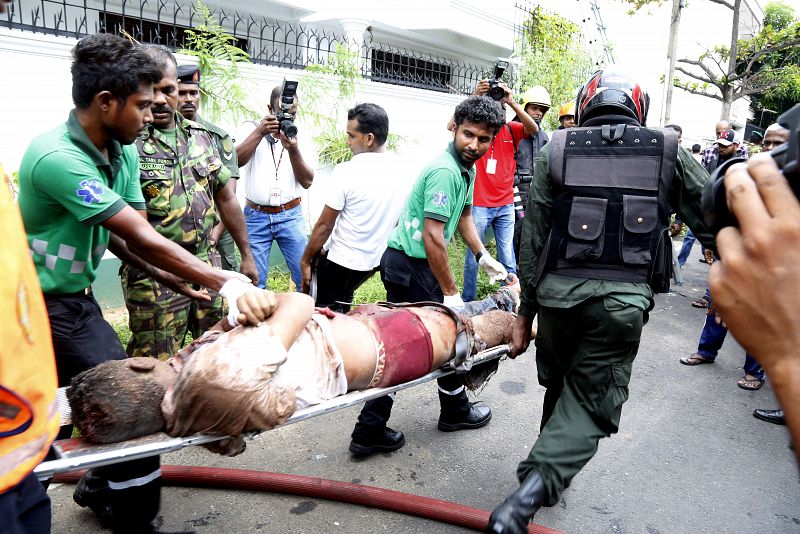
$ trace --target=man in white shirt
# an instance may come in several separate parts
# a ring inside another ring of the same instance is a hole
[[[277,242],[289,268],[293,282],[299,288],[301,284],[300,262],[307,240],[300,195],[311,186],[314,176],[314,168],[304,160],[299,148],[297,137],[288,137],[280,128],[280,123],[274,114],[280,110],[281,85],[272,90],[269,109],[270,113],[258,123],[250,122],[245,124],[237,134],[236,139],[244,139],[236,148],[245,188],[246,203],[244,213],[250,245],[259,274],[258,287],[265,288],[269,266],[269,258],[273,240]],[[296,97],[288,114],[295,116],[297,111]]]
[[[352,302],[355,290],[375,272],[386,246],[388,235],[396,224],[412,184],[405,174],[397,158],[386,151],[385,146],[388,135],[389,121],[385,110],[376,104],[362,103],[349,110],[347,127],[348,145],[353,155],[352,160],[336,166],[331,176],[331,187],[322,212],[312,232],[301,261],[303,292],[309,293],[313,269],[316,273],[316,305],[329,307],[335,311],[346,313],[351,307],[337,302]]]

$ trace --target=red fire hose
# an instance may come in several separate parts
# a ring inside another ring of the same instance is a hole
[[[483,531],[488,526],[489,512],[446,501],[370,486],[297,475],[236,469],[166,465],[161,467],[163,480],[165,485],[246,490],[254,490],[324,499],[375,508],[412,515],[479,531]],[[76,483],[82,475],[83,471],[54,475],[53,483]],[[528,534],[562,534],[557,531],[543,526],[530,524]]]

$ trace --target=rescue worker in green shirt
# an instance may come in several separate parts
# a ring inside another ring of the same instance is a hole
[[[521,306],[512,334],[512,358],[527,350],[533,318],[538,314],[538,331],[535,342],[538,382],[546,388],[539,437],[516,471],[522,485],[491,513],[487,533],[528,533],[528,523],[541,506],[554,506],[572,479],[595,454],[600,439],[617,432],[623,403],[627,400],[632,365],[638,351],[642,327],[654,305],[653,292],[668,292],[672,244],[667,235],[671,205],[706,247],[714,248],[714,238],[702,220],[701,189],[710,176],[685,149],[679,147],[675,131],[645,127],[649,97],[624,68],[612,65],[595,73],[579,91],[576,104],[579,128],[557,130],[537,158],[523,229],[519,275],[522,285]]]
[[[177,69],[178,83],[178,111],[186,119],[196,122],[206,128],[225,166],[230,172],[233,179],[231,182],[234,193],[239,175],[239,166],[237,154],[232,138],[225,130],[201,117],[198,112],[198,107],[200,103],[200,71],[198,67],[193,65],[179,65]],[[220,221],[214,228],[209,239],[210,244],[220,255],[222,269],[226,270],[239,271],[241,264],[240,260],[237,256],[236,246],[232,237]],[[251,250],[247,250],[241,255],[252,258]]]
[[[186,119],[176,112],[178,97],[177,63],[171,50],[159,45],[145,45],[141,48],[160,66],[162,77],[154,86],[154,97],[152,106],[153,122],[146,127],[136,142],[140,158],[140,184],[145,201],[148,221],[163,236],[180,245],[203,261],[210,262],[210,237],[219,215],[243,253],[243,274],[253,279],[257,277],[255,264],[250,254],[244,219],[230,180],[230,171],[224,166],[207,130],[199,124]],[[193,299],[173,291],[130,264],[124,264],[121,272],[123,289],[132,333],[127,349],[128,356],[150,356],[165,359],[182,347],[188,330],[195,338],[224,317],[223,301],[218,294],[210,292],[210,300]]]

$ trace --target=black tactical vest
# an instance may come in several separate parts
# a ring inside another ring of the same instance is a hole
[[[591,279],[632,282],[648,282],[656,293],[668,291],[672,251],[667,231],[670,212],[668,197],[675,171],[678,146],[676,133],[668,129],[618,125],[605,125],[555,131],[550,142],[549,166],[551,185],[554,194],[552,230],[548,239],[546,260],[539,265],[539,278],[546,272]]]

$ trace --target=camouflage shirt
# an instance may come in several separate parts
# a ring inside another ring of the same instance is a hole
[[[175,131],[161,131],[149,124],[136,141],[140,157],[140,179],[149,222],[160,234],[185,248],[202,259],[206,259],[209,245],[207,240],[218,219],[214,204],[214,194],[223,188],[231,177],[230,171],[224,166],[207,130],[197,123],[188,120],[177,114]],[[177,152],[172,148],[177,142]]]
[[[221,158],[224,165],[228,168],[231,173],[231,177],[239,179],[239,169],[237,153],[235,149],[233,139],[226,131],[196,114],[195,117],[195,122],[206,128],[211,136],[213,142]]]

